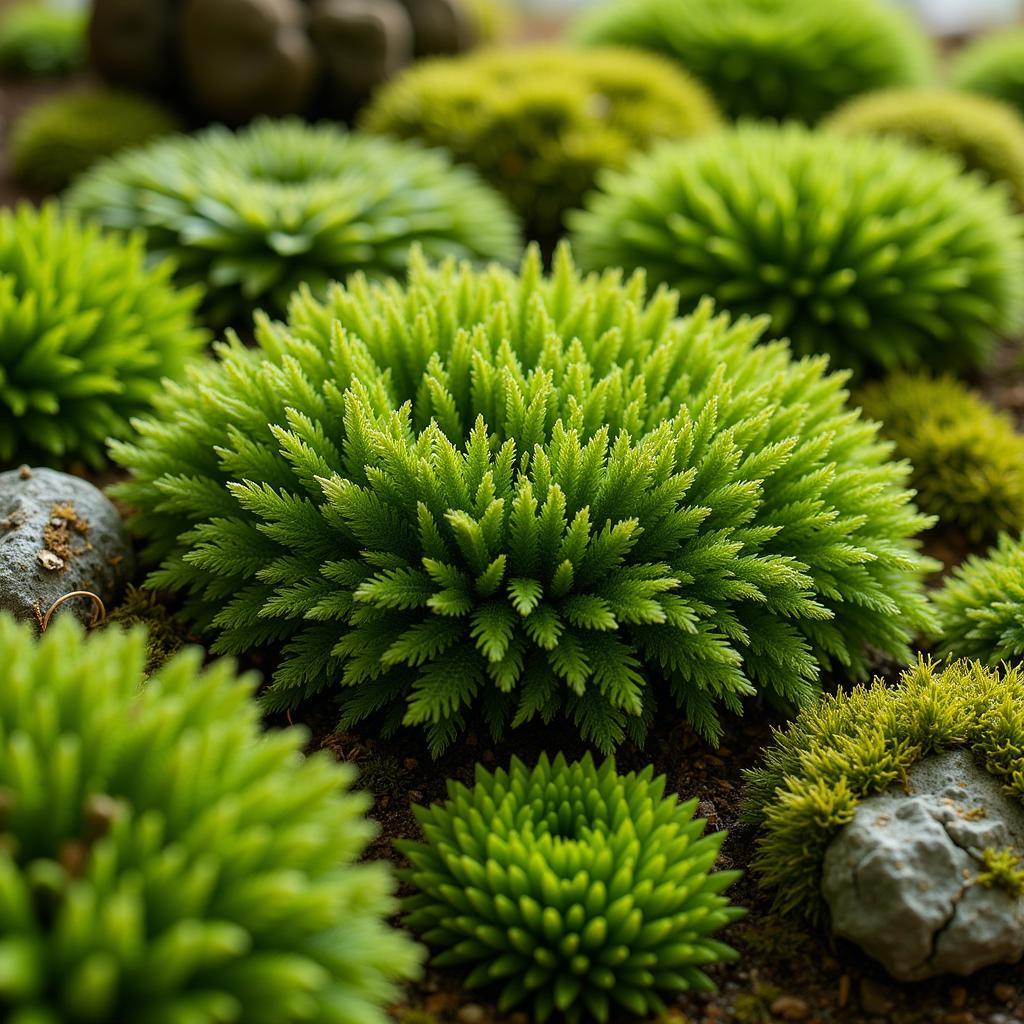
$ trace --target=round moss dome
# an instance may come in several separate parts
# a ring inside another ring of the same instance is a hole
[[[86,62],[87,51],[86,28],[86,15],[84,11],[62,9],[34,0],[9,5],[0,12],[0,74],[11,76],[63,76],[77,70]]]
[[[1017,208],[1024,209],[1024,119],[1009,105],[979,95],[947,89],[892,90],[859,97],[844,106],[828,119],[826,127],[844,134],[900,137],[911,143],[927,146],[950,153],[959,158],[967,171],[981,171],[987,180],[1007,183]]]
[[[1010,104],[1024,117],[1024,29],[1015,29],[984,35],[964,48],[954,60],[951,71],[952,81],[958,88],[983,94]]]
[[[882,422],[882,434],[894,442],[896,455],[909,460],[913,467],[912,481],[920,509],[937,517],[941,526],[955,528],[976,542],[1007,530],[1018,531],[1024,526],[1024,436],[1019,435],[1011,416],[994,408],[979,395],[951,377],[934,378],[923,374],[895,373],[883,381],[868,384],[854,396],[868,417]]]
[[[50,464],[81,460],[98,467],[105,464],[105,445],[108,437],[123,438],[131,433],[130,419],[146,410],[162,379],[181,380],[185,367],[206,345],[207,335],[195,325],[195,312],[202,293],[196,288],[176,291],[170,280],[174,269],[167,263],[148,266],[141,237],[108,237],[94,224],[88,224],[50,204],[39,210],[27,205],[0,211],[0,463]]]
[[[665,994],[714,988],[702,967],[738,956],[712,935],[743,914],[721,894],[740,872],[711,872],[726,833],[704,834],[705,821],[693,818],[698,802],[665,795],[665,777],[653,778],[653,768],[619,776],[611,759],[598,768],[589,756],[571,765],[560,755],[552,762],[544,755],[532,770],[514,758],[508,771],[489,772],[478,766],[473,788],[451,783],[447,802],[415,811],[426,841],[397,844],[414,865],[405,875],[418,892],[406,901],[406,923],[440,951],[435,965],[471,968],[466,987],[492,986],[500,989],[499,1013],[528,1002],[538,1022],[558,1012],[570,1024],[586,1019],[606,1023],[615,1011],[646,1016],[665,1012]]]
[[[405,72],[380,92],[365,113],[363,123],[368,130],[446,147],[458,161],[473,165],[484,179],[503,193],[526,224],[532,237],[550,239],[559,234],[566,211],[578,206],[602,167],[622,167],[634,151],[646,149],[658,139],[690,137],[717,125],[719,114],[702,86],[661,58],[614,47],[583,51],[548,46],[494,51],[422,63]]]
[[[126,93],[96,90],[59,95],[35,105],[16,122],[10,141],[10,159],[16,178],[30,187],[50,192],[60,190],[95,163],[122,150],[141,145],[158,136],[173,133],[179,129],[178,121],[160,106],[149,100]]]
[[[478,260],[514,261],[520,249],[517,224],[504,202],[467,169],[452,166],[447,156],[410,143],[349,133],[338,125],[262,120],[237,133],[216,126],[193,136],[164,139],[101,163],[79,179],[66,198],[70,208],[112,229],[143,228],[152,254],[176,258],[179,280],[203,283],[208,290],[210,318],[227,322],[259,308],[280,312],[301,283],[322,291],[330,281],[360,270],[379,277],[403,275],[413,243],[434,257],[450,256]]]
[[[773,334],[790,338],[799,353],[823,352],[852,369],[907,367],[960,368],[985,361],[998,333],[1016,330],[1024,307],[1024,229],[1004,191],[963,173],[954,157],[913,147],[898,139],[838,136],[797,126],[749,125],[683,143],[664,143],[620,172],[605,171],[583,210],[569,215],[576,252],[585,269],[645,267],[650,280],[676,288],[686,303],[708,294],[733,313],[770,314]]]
[[[938,619],[938,649],[943,656],[976,659],[994,668],[1004,662],[1018,662],[1024,655],[1024,543],[1014,535],[1001,536],[996,547],[983,556],[971,556],[949,576],[935,596]]]
[[[866,644],[903,658],[915,631],[930,624],[921,577],[931,566],[911,539],[930,522],[910,505],[905,466],[890,463],[872,425],[847,408],[842,376],[825,373],[825,359],[793,361],[785,344],[757,344],[764,323],[715,316],[709,302],[680,319],[675,297],[664,290],[648,297],[642,276],[579,276],[564,248],[547,278],[534,249],[519,273],[413,262],[407,287],[355,278],[320,301],[300,292],[286,325],[258,321],[255,349],[230,340],[183,385],[169,387],[136,443],[115,446],[116,457],[132,476],[116,493],[134,508],[150,561],[162,563],[149,584],[184,592],[188,611],[225,652],[284,648],[268,701],[275,707],[292,706],[324,690],[342,700],[345,727],[372,716],[379,728],[421,727],[437,752],[479,723],[496,735],[533,719],[567,718],[596,746],[610,751],[628,735],[642,739],[657,699],[678,708],[706,735],[720,734],[719,713],[758,693],[783,706],[813,699],[821,666],[836,664],[854,676],[866,672]]]
[[[383,866],[357,863],[374,831],[364,817],[370,800],[348,791],[353,773],[324,754],[303,758],[306,735],[299,729],[262,734],[253,695],[255,677],[238,678],[229,662],[203,667],[203,652],[195,648],[170,660],[143,685],[146,633],[109,628],[88,637],[64,616],[38,641],[34,628],[0,616],[0,942],[0,1016],[11,1024],[48,1021],[100,1024],[142,1024],[156,1020],[210,1024],[236,1020],[252,1024],[386,1024],[385,1004],[396,996],[397,983],[416,971],[416,947],[384,922],[394,909],[389,874]]]
[[[579,21],[576,36],[587,45],[630,45],[668,56],[703,82],[730,117],[766,117],[814,122],[856,94],[889,87],[923,84],[931,77],[934,60],[929,41],[911,19],[885,0],[846,0],[838,6],[809,0],[609,0]]]
[[[1024,673],[1015,668],[1003,674],[965,660],[941,667],[922,661],[905,672],[895,688],[877,679],[872,686],[826,697],[820,704],[804,708],[789,728],[777,734],[760,767],[747,773],[745,816],[760,830],[753,867],[763,885],[774,892],[776,910],[819,920],[827,913],[820,885],[825,851],[862,801],[904,780],[909,769],[928,755],[956,749],[966,749],[1019,800],[1024,796]]]

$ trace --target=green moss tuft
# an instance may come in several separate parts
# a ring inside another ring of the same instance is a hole
[[[97,467],[104,465],[106,440],[131,434],[130,418],[145,411],[162,378],[181,379],[186,365],[206,345],[206,333],[196,328],[193,315],[200,298],[199,290],[175,291],[169,283],[173,268],[167,264],[147,266],[142,239],[105,236],[96,224],[86,224],[49,203],[40,211],[28,205],[0,211],[0,412],[0,463],[55,464],[79,458]]]
[[[473,165],[488,182],[505,194],[534,237],[548,240],[559,234],[565,212],[579,205],[601,167],[621,168],[634,151],[645,149],[660,138],[685,138],[715,127],[719,114],[702,86],[662,59],[628,50],[606,49],[579,51],[555,46],[493,51],[418,64],[380,92],[363,117],[367,129],[446,147],[458,161]]]
[[[1024,116],[1024,29],[1011,29],[984,35],[965,47],[953,62],[951,78],[957,88],[984,94],[1013,106],[1020,114]]]
[[[903,674],[898,686],[889,689],[881,679],[869,687],[827,697],[818,705],[806,708],[766,751],[762,766],[747,773],[746,817],[761,829],[753,866],[763,886],[774,890],[776,910],[820,920],[826,912],[820,882],[825,851],[839,830],[852,819],[859,802],[898,783],[914,764],[933,753],[960,748],[968,749],[1018,799],[1024,799],[1024,671],[1014,668],[1002,675],[973,662],[957,662],[941,669],[923,660]]]
[[[600,192],[590,195],[585,211],[569,215],[576,251],[584,268],[644,267],[651,281],[676,287],[686,303],[708,294],[734,313],[771,314],[773,334],[790,337],[799,353],[826,352],[851,369],[910,367],[956,368],[976,364],[990,355],[996,333],[1017,328],[1024,308],[1024,224],[1003,192],[961,173],[955,158],[916,149],[897,139],[851,138],[790,126],[746,125],[732,131],[680,143],[663,143],[650,154],[636,158],[625,172],[604,172]]]
[[[8,7],[0,16],[0,74],[11,76],[56,76],[69,74],[85,64],[87,47],[86,30],[87,15],[84,11],[60,9],[38,2],[24,2]]]
[[[1005,182],[1017,208],[1024,208],[1024,119],[1010,106],[983,96],[946,89],[920,89],[916,90],[894,90],[866,95],[843,106],[825,123],[829,129],[848,135],[896,136],[912,143],[944,151],[958,157],[967,171],[979,171],[989,182]]]
[[[814,122],[854,95],[888,87],[923,84],[932,76],[934,57],[928,40],[911,19],[884,0],[845,0],[838,6],[811,0],[611,0],[582,18],[576,33],[584,43],[634,46],[669,56],[703,82],[730,117],[766,117]]]
[[[702,967],[738,956],[712,935],[742,914],[721,893],[740,876],[738,872],[710,873],[726,833],[704,834],[705,821],[693,818],[698,800],[681,803],[675,795],[665,796],[665,777],[653,778],[653,768],[619,776],[611,759],[597,768],[590,757],[569,765],[561,754],[551,763],[544,755],[532,770],[514,758],[508,771],[489,772],[478,765],[473,788],[450,782],[448,801],[416,812],[427,841],[397,843],[413,864],[406,876],[419,892],[407,900],[405,922],[441,953],[433,961],[438,966],[468,968],[467,988],[490,986],[500,989],[499,1013],[529,1002],[537,1022],[557,1013],[571,1024],[587,1019],[607,1022],[615,1011],[645,1016],[666,1010],[662,994],[713,988]]]
[[[35,105],[16,123],[10,141],[11,162],[16,177],[26,185],[45,191],[58,191],[98,161],[126,149],[141,145],[158,136],[175,132],[180,127],[174,117],[152,101],[126,93],[96,90],[59,95]]]
[[[302,758],[306,735],[299,729],[262,734],[252,694],[255,677],[238,678],[228,661],[203,670],[201,650],[193,649],[169,661],[144,686],[145,631],[102,630],[87,636],[63,616],[37,641],[34,628],[0,616],[0,877],[0,1017],[7,1022],[86,1020],[99,1024],[143,1024],[154,1020],[259,1024],[298,1024],[312,1020],[337,1024],[386,1024],[385,1004],[395,996],[396,983],[416,972],[417,952],[405,936],[384,923],[394,907],[387,868],[357,862],[374,830],[366,820],[367,798],[348,791],[353,773],[324,755]]]
[[[894,442],[897,456],[908,459],[914,468],[912,481],[921,510],[937,517],[941,525],[962,530],[971,541],[991,540],[1002,531],[1019,531],[1024,525],[1024,437],[1018,434],[1012,418],[951,377],[936,378],[897,372],[885,380],[864,386],[854,398],[868,416],[883,423],[882,434]]]
[[[406,142],[355,135],[336,125],[262,120],[237,133],[216,126],[191,137],[168,138],[103,162],[80,178],[66,198],[71,209],[113,228],[142,227],[153,254],[174,256],[181,281],[203,283],[209,290],[209,315],[224,323],[260,307],[274,314],[285,310],[291,292],[303,284],[322,292],[330,281],[358,271],[383,278],[404,273],[414,243],[433,257],[452,255],[466,259],[513,261],[520,249],[516,221],[504,203],[468,169],[451,166],[447,155]]]
[[[149,677],[184,646],[187,628],[179,616],[172,615],[154,593],[129,585],[122,601],[107,617],[107,624],[125,629],[143,626],[146,630],[146,648],[147,654],[144,674]]]
[[[1004,661],[1018,661],[1024,653],[1024,542],[1003,534],[995,548],[984,557],[972,556],[949,576],[935,598],[939,620],[939,651],[943,656],[973,658],[993,667]]]
[[[996,850],[987,848],[982,851],[982,858],[985,869],[974,878],[975,883],[989,888],[996,887],[1001,888],[1014,897],[1024,896],[1024,871],[1021,867],[1021,856],[1011,848]]]
[[[307,292],[295,296],[288,325],[257,321],[255,349],[230,340],[184,384],[169,387],[136,443],[116,445],[114,455],[133,475],[116,493],[139,512],[134,527],[147,538],[153,585],[184,592],[188,611],[225,652],[285,648],[268,700],[277,709],[340,686],[344,729],[372,715],[388,732],[403,724],[424,728],[437,752],[484,719],[494,735],[527,722],[567,716],[603,751],[644,736],[658,699],[679,707],[704,734],[719,736],[721,709],[736,711],[755,692],[782,706],[814,699],[821,667],[836,663],[855,675],[866,672],[866,644],[904,658],[916,630],[930,623],[920,577],[934,564],[920,556],[912,537],[931,522],[910,505],[905,467],[890,463],[872,425],[847,407],[843,376],[826,374],[823,358],[794,362],[783,344],[757,345],[763,323],[715,316],[709,302],[681,320],[671,293],[647,294],[642,276],[580,276],[564,248],[547,278],[534,248],[519,273],[413,260],[408,288],[354,278],[319,302]]]

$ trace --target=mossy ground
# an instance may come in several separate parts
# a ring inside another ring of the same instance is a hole
[[[663,1018],[641,1024],[772,1024],[786,1020],[821,1024],[1020,1024],[1024,1021],[1024,966],[989,969],[969,979],[950,978],[913,986],[898,986],[852,947],[777,918],[749,876],[731,890],[734,899],[751,911],[722,937],[742,953],[739,963],[711,969],[720,990],[711,996],[682,997]],[[546,736],[541,729],[528,730],[495,747],[483,736],[471,736],[434,762],[419,739],[405,735],[387,743],[336,733],[331,708],[322,706],[291,714],[291,720],[310,728],[312,749],[324,747],[361,768],[363,784],[376,798],[372,814],[382,829],[368,856],[395,859],[390,840],[417,835],[410,806],[443,798],[447,777],[470,782],[476,761],[502,766],[514,753],[529,763],[543,750],[560,746],[570,758],[584,752],[576,739]],[[745,869],[753,853],[753,831],[738,821],[743,769],[752,765],[770,739],[771,715],[751,706],[745,719],[728,721],[726,744],[713,748],[686,727],[662,723],[642,751],[627,745],[617,757],[622,770],[636,769],[653,760],[657,772],[667,774],[671,790],[701,799],[700,813],[713,827],[730,829],[721,867]],[[430,970],[393,1011],[396,1024],[529,1024],[524,1013],[498,1017],[487,992],[464,992],[454,975]],[[993,367],[974,382],[998,407],[1010,410],[1024,429],[1024,360],[1007,345]],[[154,658],[163,656],[176,643],[194,641],[161,601],[137,594],[112,617],[156,620]],[[963,535],[941,530],[928,540],[929,552],[950,567],[973,548]],[[3,113],[9,117],[48,90],[39,86],[15,87],[4,84]],[[9,183],[0,157],[0,206],[25,194]],[[876,664],[875,672],[895,680],[901,665]],[[263,660],[253,666],[268,674],[274,667]],[[92,477],[100,485],[111,483],[110,474]],[[271,726],[288,724],[284,715],[269,720]]]

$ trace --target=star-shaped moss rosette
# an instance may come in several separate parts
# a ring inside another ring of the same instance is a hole
[[[68,207],[113,229],[143,228],[149,249],[155,256],[173,256],[180,281],[202,283],[208,291],[208,316],[225,323],[259,309],[282,314],[293,291],[302,284],[319,291],[359,270],[379,278],[404,275],[413,244],[434,258],[453,256],[482,262],[515,260],[520,252],[518,225],[505,203],[469,169],[452,165],[448,155],[407,142],[350,133],[338,124],[309,125],[296,120],[261,120],[236,133],[215,126],[193,136],[162,139],[97,165],[78,180],[67,196]]]
[[[468,969],[467,988],[491,987],[499,993],[499,1012],[530,1006],[535,1020],[542,1023],[556,1013],[572,1024],[583,1020],[608,1021],[622,1011],[641,1016],[665,1012],[665,998],[682,991],[713,988],[702,967],[738,957],[713,934],[743,914],[721,893],[740,876],[738,871],[711,872],[726,833],[704,835],[705,821],[693,818],[697,803],[665,795],[665,778],[653,778],[653,768],[618,776],[612,759],[597,767],[590,756],[571,764],[560,754],[552,762],[544,755],[532,770],[514,758],[508,771],[490,772],[478,766],[473,788],[450,782],[447,802],[415,811],[426,841],[397,844],[413,865],[405,877],[418,891],[406,901],[405,923],[437,950],[436,966]]]

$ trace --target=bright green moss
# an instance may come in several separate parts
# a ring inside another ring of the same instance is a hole
[[[95,163],[122,150],[141,145],[158,136],[175,132],[180,127],[174,117],[152,101],[126,93],[95,90],[59,95],[33,106],[15,125],[10,142],[11,163],[16,177],[24,184],[43,191],[58,191]]]
[[[352,773],[324,755],[303,758],[303,731],[260,732],[251,676],[239,679],[227,661],[205,669],[198,648],[175,657],[143,685],[146,633],[109,628],[87,637],[65,616],[37,641],[34,629],[0,616],[0,978],[0,1017],[8,1024],[151,1024],[216,1024],[239,1020],[249,1024],[385,1024],[397,982],[413,974],[418,956],[407,938],[384,923],[394,908],[389,875],[384,866],[357,863],[373,831],[364,816],[369,801],[348,791]]]
[[[847,407],[843,376],[826,373],[823,358],[794,361],[783,343],[757,345],[763,323],[715,316],[709,302],[680,319],[676,299],[664,290],[648,297],[642,276],[579,276],[564,248],[547,278],[534,249],[519,272],[413,261],[407,288],[355,278],[320,301],[300,292],[286,326],[257,321],[255,349],[230,340],[183,385],[169,387],[134,444],[115,445],[114,455],[132,476],[117,492],[133,509],[151,561],[160,563],[149,584],[185,592],[187,609],[223,652],[284,648],[268,702],[283,708],[326,690],[342,698],[345,727],[372,717],[381,728],[422,727],[438,752],[474,725],[500,735],[511,725],[566,717],[596,746],[610,751],[628,735],[642,741],[656,705],[679,708],[704,734],[720,734],[719,710],[738,710],[753,693],[785,706],[813,699],[821,666],[835,664],[856,675],[866,672],[866,645],[906,658],[915,632],[931,621],[920,583],[931,564],[911,539],[931,522],[910,504],[906,467],[891,463],[873,425]]]
[[[951,72],[952,81],[958,88],[984,94],[1007,103],[1024,116],[1024,29],[1013,29],[982,36],[964,49],[954,61]]]
[[[895,373],[882,382],[866,385],[854,398],[868,417],[881,421],[883,434],[894,442],[896,455],[909,460],[914,468],[912,481],[921,510],[936,516],[942,526],[962,530],[971,541],[989,540],[1004,530],[1019,531],[1024,525],[1024,438],[1017,433],[1013,419],[953,378]]]
[[[551,46],[492,51],[418,64],[381,91],[364,114],[365,128],[448,148],[458,161],[473,165],[484,178],[507,197],[534,238],[557,238],[566,211],[579,205],[601,167],[622,168],[633,151],[647,149],[656,139],[689,137],[706,131],[718,124],[718,112],[702,86],[661,58],[614,48],[579,51]]]
[[[923,660],[903,674],[899,685],[890,689],[879,679],[870,687],[837,694],[804,709],[788,729],[777,734],[760,767],[747,773],[746,817],[761,829],[753,867],[764,886],[774,891],[776,910],[820,919],[826,911],[820,885],[824,853],[838,831],[853,818],[859,802],[900,782],[915,763],[935,752],[966,747],[1018,799],[1024,799],[1024,674],[1015,668],[1002,675],[976,663],[958,662],[941,669]]]
[[[87,224],[49,204],[39,211],[27,204],[0,212],[0,463],[57,463],[80,459],[98,467],[105,463],[105,441],[130,435],[130,418],[145,411],[162,378],[181,379],[185,367],[205,345],[208,337],[195,325],[194,314],[201,295],[196,287],[178,292],[170,285],[171,265],[148,266],[141,238],[105,237],[97,225]]]
[[[561,754],[552,763],[544,755],[533,770],[514,758],[508,771],[489,772],[478,766],[473,788],[450,782],[447,802],[416,810],[426,841],[397,844],[413,864],[406,876],[418,892],[406,902],[406,923],[439,951],[435,965],[470,969],[466,987],[491,986],[500,990],[499,1011],[504,1013],[524,1003],[532,1006],[534,1020],[542,1022],[557,1014],[568,1022],[617,1020],[623,1011],[645,1017],[665,1010],[664,995],[713,988],[702,967],[738,956],[712,934],[743,914],[721,894],[739,876],[738,872],[711,873],[726,833],[704,834],[705,821],[693,818],[698,802],[665,795],[665,777],[653,778],[653,768],[618,776],[612,759],[597,768],[590,757],[569,765]]]
[[[826,127],[844,134],[900,137],[912,143],[948,152],[959,158],[967,171],[981,171],[987,180],[1006,183],[1018,208],[1024,208],[1024,119],[1010,106],[983,96],[946,89],[902,89],[870,94],[856,99],[840,108],[826,123]]]
[[[477,260],[514,261],[520,249],[517,225],[505,203],[466,168],[452,167],[446,155],[404,142],[349,133],[338,125],[262,120],[237,133],[216,126],[193,136],[164,139],[101,163],[78,180],[66,199],[72,209],[113,229],[143,228],[152,254],[175,257],[180,281],[203,283],[209,292],[208,315],[225,323],[260,307],[274,313],[284,311],[291,293],[302,284],[323,292],[329,282],[359,270],[377,278],[403,274],[414,243],[432,257],[453,256]]]
[[[86,15],[84,11],[59,9],[42,2],[23,2],[9,7],[0,14],[0,74],[14,76],[49,76],[66,75],[82,66],[86,59]]]
[[[813,0],[609,0],[581,19],[576,35],[587,44],[634,46],[668,56],[703,82],[730,117],[766,117],[814,122],[853,96],[882,88],[926,83],[932,74],[933,54],[924,33],[905,15],[885,0],[845,0],[839,5]]]
[[[975,658],[987,665],[995,666],[1005,661],[1018,661],[1024,653],[1024,543],[1006,534],[985,557],[972,556],[949,576],[935,598],[939,620],[939,652],[945,656]]]
[[[977,364],[989,355],[997,333],[1018,328],[1024,306],[1024,226],[1004,192],[962,173],[956,159],[890,138],[844,137],[797,126],[746,125],[734,130],[680,143],[663,143],[650,154],[635,158],[626,172],[604,172],[584,211],[569,215],[575,247],[584,268],[645,268],[651,281],[676,287],[686,303],[708,294],[733,313],[770,314],[773,334],[791,338],[798,353],[828,352],[838,365],[855,369],[909,367],[957,368]]]

